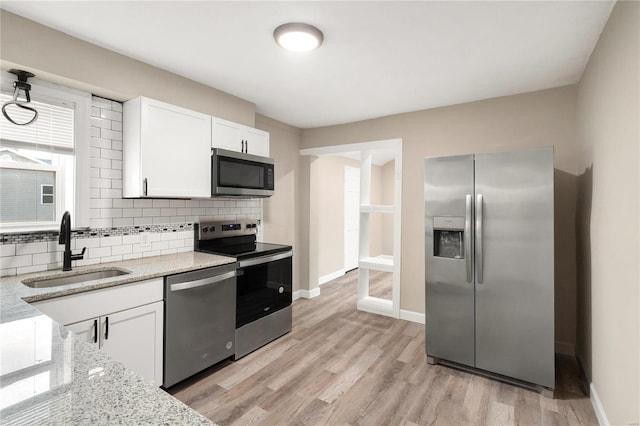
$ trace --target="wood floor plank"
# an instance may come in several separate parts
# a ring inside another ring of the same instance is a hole
[[[356,309],[357,270],[342,277],[322,286],[320,296],[313,299],[301,299],[293,303],[293,328],[290,333],[235,362],[228,361],[203,372],[168,390],[176,397],[222,426],[252,424],[269,426],[292,425],[363,425],[370,426],[407,425],[594,425],[598,424],[589,399],[584,391],[575,358],[557,356],[556,400],[547,399],[535,392],[474,374],[439,365],[427,365],[424,348],[425,340],[424,325],[363,312]],[[372,283],[382,289],[390,288],[388,273],[371,272]]]

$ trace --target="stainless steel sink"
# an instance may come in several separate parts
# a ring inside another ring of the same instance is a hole
[[[108,269],[92,271],[88,271],[62,276],[54,276],[33,278],[23,280],[22,283],[27,286],[33,288],[46,288],[78,283],[91,281],[114,277],[128,274],[132,272],[123,269],[114,268]]]

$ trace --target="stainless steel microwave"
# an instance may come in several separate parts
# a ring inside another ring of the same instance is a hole
[[[270,158],[217,148],[213,148],[211,160],[212,168],[212,197],[234,196],[247,197],[268,197],[274,194],[274,160]]]

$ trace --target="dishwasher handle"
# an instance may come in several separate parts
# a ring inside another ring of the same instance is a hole
[[[170,292],[178,291],[190,289],[209,285],[213,284],[232,278],[236,276],[236,271],[235,270],[219,275],[198,280],[184,282],[182,283],[170,284]]]

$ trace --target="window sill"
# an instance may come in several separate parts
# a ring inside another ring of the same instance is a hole
[[[50,225],[42,225],[36,226],[32,225],[28,226],[14,226],[0,227],[0,234],[4,235],[11,234],[38,233],[60,232],[60,224],[52,224]],[[72,231],[81,230],[85,230],[90,229],[87,227],[79,227],[71,229]]]

